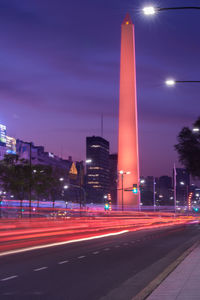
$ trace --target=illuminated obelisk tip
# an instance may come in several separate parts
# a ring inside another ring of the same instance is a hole
[[[123,184],[124,188],[123,199],[124,209],[138,206],[140,201],[139,184],[139,164],[138,141],[138,132],[137,109],[136,80],[135,50],[134,26],[129,14],[127,14],[121,26],[121,47],[120,70],[120,85],[119,108],[119,124],[118,147],[118,171],[130,172],[130,174],[124,174],[123,179]],[[118,204],[122,206],[122,177],[119,173],[118,188]],[[131,191],[125,191],[131,189],[135,183],[138,188],[138,193],[135,194]]]

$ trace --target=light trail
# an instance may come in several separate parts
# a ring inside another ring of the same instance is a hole
[[[82,211],[78,211],[79,217],[61,218],[43,218],[34,216],[33,218],[7,219],[0,219],[0,256],[38,249],[56,246],[98,238],[119,234],[131,231],[137,231],[147,229],[158,228],[199,222],[197,217],[193,216],[177,215],[167,212],[137,212],[127,211],[129,212],[112,211],[108,213],[102,212],[93,212],[92,215]],[[74,210],[70,213],[77,213],[78,212]]]
[[[64,242],[60,242],[44,245],[29,247],[16,250],[13,250],[0,253],[0,256],[3,256],[12,254],[16,254],[25,252],[29,251],[38,250],[42,249],[47,248],[64,245],[74,243],[91,240],[96,239],[104,238],[106,237],[118,235],[123,234],[128,232],[128,230],[123,230],[123,231],[112,233],[96,236],[95,236],[84,238],[77,239],[65,241]]]

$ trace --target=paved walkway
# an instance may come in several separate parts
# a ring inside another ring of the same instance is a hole
[[[200,245],[194,249],[178,267],[158,286],[147,299],[148,300],[200,300]]]

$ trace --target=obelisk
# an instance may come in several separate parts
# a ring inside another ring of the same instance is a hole
[[[123,205],[124,209],[130,209],[138,207],[140,202],[139,181],[139,163],[138,140],[137,96],[136,93],[136,74],[135,51],[135,43],[134,26],[129,14],[127,14],[121,26],[121,46],[120,69],[120,85],[119,108],[119,121],[118,144],[118,204],[120,209],[122,202],[122,185],[123,187]],[[136,183],[138,192],[135,195],[131,190]],[[120,170],[124,172],[123,179],[123,184],[121,174],[119,174]],[[131,174],[125,174],[127,172]]]

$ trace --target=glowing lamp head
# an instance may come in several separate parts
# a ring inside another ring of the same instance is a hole
[[[120,170],[119,173],[122,174],[125,172],[122,170]]]
[[[128,175],[132,173],[129,171],[125,173]]]
[[[174,86],[175,84],[176,83],[174,79],[167,79],[165,82],[166,85],[169,86]]]
[[[194,132],[199,132],[200,130],[200,129],[196,127],[191,130]]]
[[[147,6],[149,7],[144,7],[143,9],[143,13],[146,15],[154,15],[156,13],[156,9],[152,6]]]

